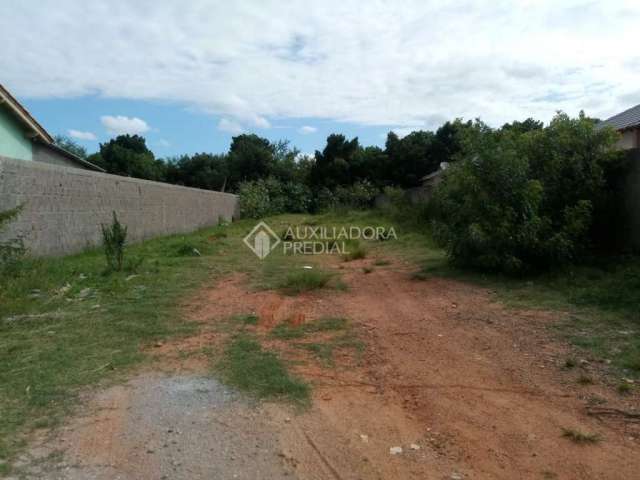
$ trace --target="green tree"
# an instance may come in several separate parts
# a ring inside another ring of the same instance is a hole
[[[229,181],[231,188],[235,189],[241,182],[245,182],[267,177],[272,172],[274,160],[274,148],[269,141],[254,134],[243,134],[232,138],[228,159],[229,167]]]
[[[186,155],[167,161],[167,173],[166,178],[169,183],[204,189],[222,191],[226,189],[226,185],[229,174],[229,170],[228,159],[226,155],[215,155],[204,153],[200,153],[190,156]]]
[[[339,185],[348,185],[354,182],[351,170],[351,166],[360,148],[357,136],[351,140],[347,140],[344,135],[336,134],[331,134],[327,139],[327,143],[322,152],[318,151],[315,152],[315,161],[310,173],[310,179],[314,188],[323,187],[333,188]]]
[[[77,142],[71,138],[63,135],[56,135],[54,138],[54,143],[59,147],[73,154],[82,159],[87,159],[88,154],[85,148]]]
[[[95,158],[96,163],[104,168],[108,173],[139,178],[160,181],[164,181],[166,174],[166,166],[162,160],[156,160],[153,153],[147,148],[145,139],[137,135],[121,135],[106,143],[100,144],[100,159]]]
[[[613,147],[617,135],[610,129],[596,129],[594,123],[582,115],[574,120],[563,114],[558,114],[547,128],[525,131],[509,128],[494,131],[481,122],[475,122],[464,137],[464,158],[447,170],[433,200],[436,235],[446,249],[451,260],[463,266],[514,273],[546,269],[576,261],[590,244],[594,213],[606,198],[605,170],[621,158]]]

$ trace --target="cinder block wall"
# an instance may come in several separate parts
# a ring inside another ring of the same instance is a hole
[[[190,232],[200,228],[217,224],[220,217],[229,220],[238,215],[238,198],[234,195],[106,174],[75,168],[58,166],[32,161],[13,160],[0,157],[0,211],[24,204],[22,212],[5,233],[1,234],[3,238],[12,238],[21,234],[31,254],[38,256],[49,255],[59,255],[81,251],[101,243],[100,224],[110,222],[113,210],[117,213],[120,221],[128,227],[129,241],[135,242],[161,235]]]

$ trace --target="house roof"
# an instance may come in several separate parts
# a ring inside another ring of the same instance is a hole
[[[6,105],[29,131],[32,138],[37,138],[47,143],[54,143],[54,140],[51,136],[19,102],[9,92],[1,83],[0,86],[0,104]]]
[[[89,162],[58,146],[55,142],[54,138],[47,132],[18,100],[10,94],[10,92],[0,83],[0,105],[5,105],[27,129],[30,138],[76,163],[93,170],[105,172],[102,168]]]
[[[640,104],[613,116],[608,119],[601,122],[601,125],[607,125],[612,127],[617,130],[624,130],[626,129],[640,127]]]

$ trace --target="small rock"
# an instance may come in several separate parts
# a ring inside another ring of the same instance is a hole
[[[403,450],[401,446],[397,446],[393,447],[390,447],[389,452],[391,455],[395,455],[402,454]]]
[[[291,418],[289,417],[287,417],[283,420],[287,423],[289,423],[291,420]]]
[[[453,480],[462,480],[463,478],[463,476],[459,473],[455,472],[451,474],[450,479]]]
[[[362,442],[367,443],[368,443],[368,435],[362,434],[360,434],[360,439],[361,437]]]
[[[158,341],[153,345],[157,348],[161,347],[165,344],[161,341]]]
[[[421,447],[417,444],[411,444],[410,447],[413,450],[420,450]]]

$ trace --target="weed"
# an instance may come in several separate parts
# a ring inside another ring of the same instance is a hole
[[[107,262],[108,270],[111,271],[121,271],[123,266],[124,258],[124,252],[127,234],[127,227],[122,225],[118,219],[115,211],[112,212],[113,217],[112,224],[108,226],[101,224],[103,243],[103,247]]]
[[[231,339],[224,352],[223,358],[218,364],[218,369],[223,379],[227,384],[254,395],[259,398],[282,398],[298,403],[306,403],[309,398],[309,386],[303,381],[290,375],[284,363],[276,353],[263,350],[256,338],[247,334],[240,334]]]
[[[599,434],[589,433],[585,433],[580,431],[576,429],[568,428],[563,428],[562,431],[563,431],[562,436],[569,439],[574,442],[580,444],[591,444],[599,442],[601,438]]]
[[[359,242],[356,241],[351,243],[347,243],[346,246],[347,251],[343,254],[342,258],[346,262],[365,258],[367,255],[367,251],[365,247]]]
[[[622,382],[618,384],[617,389],[618,393],[622,395],[626,395],[631,393],[633,388],[631,384],[627,382]]]
[[[201,252],[193,245],[188,243],[183,243],[177,247],[175,252],[176,256],[202,256]]]
[[[332,277],[332,274],[318,269],[302,269],[288,273],[280,284],[279,286],[286,294],[294,295],[309,291],[326,287]]]
[[[364,267],[363,268],[363,273],[367,274],[372,273],[374,269],[372,267],[368,266]]]
[[[333,366],[334,351],[341,349],[352,349],[360,354],[364,349],[364,344],[354,336],[352,332],[345,332],[344,334],[321,342],[298,343],[294,346],[307,350],[311,352],[327,366]]]
[[[253,314],[240,314],[232,317],[232,320],[236,323],[238,323],[242,325],[257,325],[259,319],[257,315]]]
[[[575,359],[570,357],[565,360],[564,367],[566,369],[574,369],[577,364],[576,360]]]

